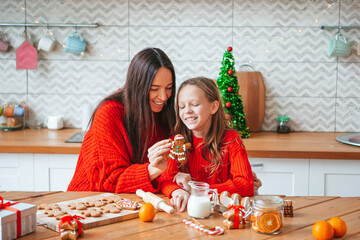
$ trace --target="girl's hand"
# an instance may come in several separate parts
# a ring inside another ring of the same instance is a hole
[[[181,187],[188,192],[190,192],[191,189],[189,185],[188,186],[188,182],[192,180],[191,176],[189,176],[191,175],[186,173],[180,172],[176,174],[173,180],[174,181]]]
[[[184,190],[182,189],[175,189],[177,190],[173,191],[171,195],[172,197],[170,200],[170,201],[172,205],[177,211],[181,212],[185,211],[190,194]]]
[[[163,172],[164,172],[167,167],[167,160],[166,155],[170,149],[171,143],[169,139],[167,139],[158,142],[148,149],[148,157],[150,164],[149,163],[148,168],[150,179],[151,181],[159,176]]]
[[[260,179],[258,178],[257,177],[256,173],[254,172],[252,172],[253,176],[254,186],[254,191],[257,191],[262,185],[262,183]]]

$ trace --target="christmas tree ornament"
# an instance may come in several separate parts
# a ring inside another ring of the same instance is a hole
[[[226,119],[229,120],[229,124],[233,129],[237,130],[242,138],[247,138],[250,136],[249,129],[247,125],[245,116],[243,103],[241,95],[239,93],[239,87],[235,69],[234,67],[235,63],[234,58],[231,52],[233,48],[229,46],[223,55],[222,63],[222,67],[220,69],[219,77],[216,82],[222,96],[224,107],[226,114]]]

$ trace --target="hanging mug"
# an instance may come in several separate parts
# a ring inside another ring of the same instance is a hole
[[[0,40],[0,51],[6,52],[8,48],[9,45],[5,38],[5,36],[3,32],[1,32],[1,36],[2,38]]]
[[[38,44],[38,50],[49,51],[51,51],[55,45],[55,40],[50,34],[48,29],[41,38]]]
[[[345,36],[340,33],[338,33],[335,37],[334,39],[331,39],[328,51],[328,56],[342,57],[346,57],[350,55],[351,48],[346,39]],[[343,39],[344,40],[340,40],[339,37],[342,37]]]
[[[78,55],[85,51],[86,45],[86,44],[83,40],[82,36],[79,32],[75,31],[72,35],[67,38],[67,40],[65,48],[65,52],[76,54]],[[76,36],[77,34],[78,36],[78,37]]]

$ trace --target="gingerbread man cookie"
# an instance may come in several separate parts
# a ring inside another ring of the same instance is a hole
[[[123,207],[117,206],[114,204],[110,204],[112,205],[106,205],[102,207],[100,207],[100,211],[101,210],[105,213],[120,213],[122,208]]]
[[[167,154],[167,158],[173,159],[173,160],[177,159],[178,162],[182,164],[186,163],[187,161],[186,151],[191,148],[191,143],[185,143],[185,139],[184,138],[181,134],[177,134],[174,138],[174,141],[172,141],[170,153]]]
[[[88,209],[84,211],[81,211],[80,214],[84,215],[86,217],[100,217],[102,215],[102,211],[101,211],[94,209]]]
[[[77,210],[85,210],[87,209],[87,205],[85,203],[81,202],[77,203],[72,203],[68,204],[68,207],[72,210],[76,209]]]

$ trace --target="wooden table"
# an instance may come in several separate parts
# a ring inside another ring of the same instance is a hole
[[[345,198],[337,197],[289,197],[285,199],[294,200],[294,218],[285,218],[285,224],[280,235],[266,235],[257,233],[249,229],[226,230],[223,236],[209,236],[182,223],[182,220],[188,217],[186,213],[177,213],[170,215],[164,212],[158,212],[153,222],[141,222],[138,218],[95,228],[86,230],[84,237],[79,239],[177,239],[210,239],[208,238],[220,239],[314,239],[311,232],[312,226],[316,221],[323,220],[327,220],[332,217],[337,216],[346,221],[348,229],[347,234],[342,239],[360,239],[360,197]],[[58,202],[100,194],[99,193],[89,192],[2,192],[1,195],[4,199],[13,200],[34,204]],[[22,239],[59,239],[58,233],[41,226],[37,226],[37,231],[21,238]],[[201,223],[212,226],[218,225],[222,225],[223,218],[220,213],[214,213],[208,219],[200,220]],[[142,200],[134,194],[123,194],[123,196],[140,202]],[[161,196],[168,201],[167,197]]]

